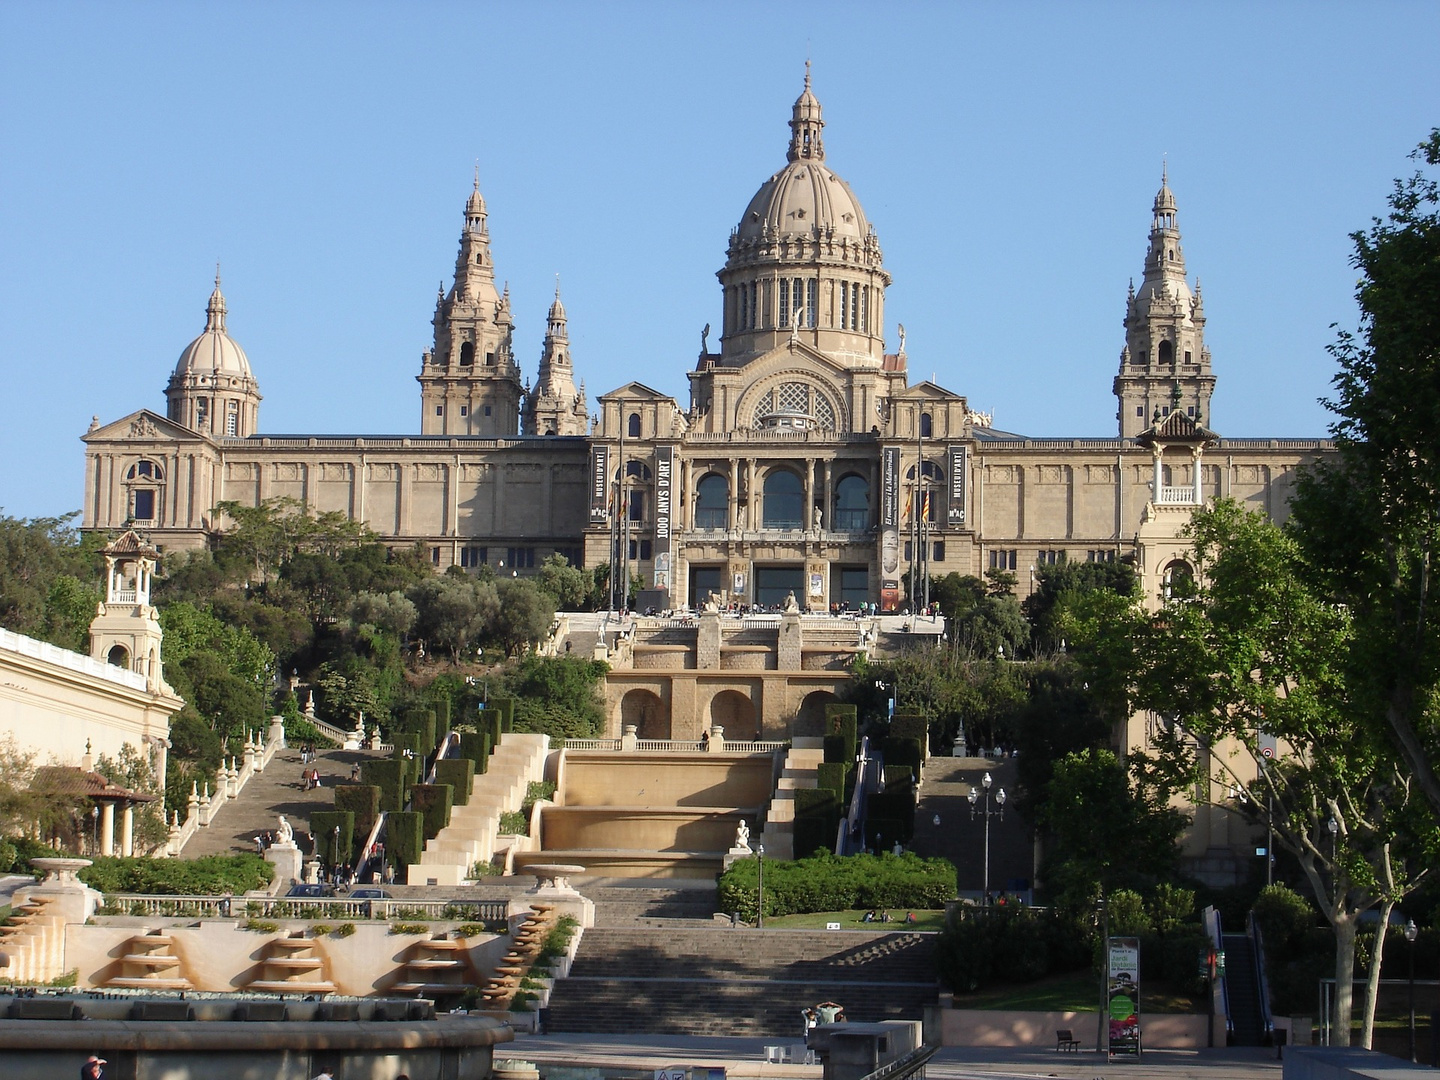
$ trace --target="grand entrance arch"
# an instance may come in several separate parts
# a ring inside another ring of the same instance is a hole
[[[808,737],[821,736],[825,733],[823,724],[825,706],[839,701],[838,696],[831,691],[812,691],[804,698],[792,724],[791,737]]]
[[[671,738],[671,719],[668,708],[659,696],[649,690],[636,688],[627,692],[620,702],[621,732],[627,725],[634,725],[639,739],[667,740]]]
[[[725,740],[750,741],[759,739],[759,728],[754,705],[749,697],[735,690],[725,690],[715,694],[710,703],[710,726],[723,726]]]

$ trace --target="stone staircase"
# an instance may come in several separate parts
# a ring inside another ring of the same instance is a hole
[[[494,853],[500,817],[503,812],[520,810],[530,782],[543,781],[549,738],[545,735],[506,732],[491,755],[486,772],[475,776],[468,803],[454,807],[449,825],[426,843],[420,862],[408,868],[407,883],[423,885],[456,885],[470,877],[475,863],[489,863]]]
[[[36,896],[13,908],[9,916],[0,927],[0,953],[4,954],[8,962],[3,972],[4,978],[18,984],[46,982],[63,973],[65,920],[59,915],[54,901],[51,897]]]
[[[764,844],[767,856],[785,860],[794,859],[794,828],[795,814],[794,791],[798,789],[815,789],[818,782],[818,767],[824,760],[823,737],[795,737],[787,754],[769,808],[760,842]]]
[[[161,929],[153,929],[133,936],[123,945],[119,973],[104,980],[103,986],[119,988],[164,991],[185,991],[193,989],[191,982],[183,974],[182,958],[173,953],[174,938]]]
[[[643,1029],[656,1034],[797,1038],[801,1030],[801,1008],[829,1000],[842,1004],[849,1020],[920,1019],[924,1007],[937,1001],[933,935],[913,933],[824,932],[805,930],[701,929],[668,925],[663,928],[594,928],[586,931],[568,977],[557,981],[547,1010],[549,1032],[598,1033]]]
[[[973,818],[967,797],[972,785],[978,786],[987,770],[994,780],[993,791],[1003,788],[1009,796],[1003,818],[993,816],[998,808],[991,804],[989,886],[993,895],[1012,888],[1015,881],[1032,879],[1035,851],[1029,828],[1013,802],[1016,791],[1016,762],[1004,759],[930,757],[924,765],[911,849],[923,857],[943,857],[956,865],[960,895],[978,896],[983,892],[984,868],[984,804]]]

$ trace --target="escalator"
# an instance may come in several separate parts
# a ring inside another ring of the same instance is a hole
[[[1255,942],[1248,933],[1222,935],[1226,963],[1225,978],[1229,1013],[1228,1022],[1230,1044],[1237,1046],[1262,1046],[1268,1043],[1270,1023]]]

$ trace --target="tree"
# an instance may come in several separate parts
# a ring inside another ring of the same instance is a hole
[[[415,634],[435,646],[449,650],[453,660],[458,661],[462,653],[473,648],[480,639],[488,634],[500,609],[500,599],[494,584],[474,580],[464,576],[433,576],[409,590],[407,597],[416,607]]]
[[[1176,842],[1186,822],[1183,814],[1168,805],[1166,789],[1146,781],[1143,774],[1130,775],[1111,750],[1088,749],[1070,753],[1055,765],[1038,821],[1054,839],[1052,860],[1045,876],[1052,889],[1072,906],[1087,905],[1098,887],[1107,898],[1121,888],[1142,889],[1172,875],[1178,852]]]
[[[99,535],[82,536],[71,524],[78,513],[56,517],[19,519],[0,514],[0,626],[72,649],[77,645],[77,595],[101,579],[101,562],[97,551],[106,541]],[[83,622],[86,629],[94,613],[93,600]],[[62,577],[71,579],[73,586],[60,584]]]
[[[1361,314],[1359,333],[1341,332],[1330,351],[1339,364],[1335,399],[1325,402],[1339,417],[1332,426],[1339,454],[1303,478],[1293,505],[1295,529],[1313,565],[1325,573],[1328,586],[1353,615],[1357,646],[1346,675],[1366,714],[1378,712],[1395,736],[1399,751],[1431,809],[1440,815],[1440,637],[1433,614],[1435,569],[1440,553],[1440,181],[1423,169],[1393,185],[1387,218],[1354,235],[1353,265],[1362,272],[1356,294]],[[1440,165],[1440,129],[1435,129],[1411,156],[1430,168]]]
[[[1062,626],[1064,607],[1078,595],[1098,589],[1108,590],[1123,596],[1132,595],[1138,588],[1138,579],[1132,566],[1124,561],[1106,562],[1068,562],[1038,567],[1035,581],[1036,587],[1021,605],[1031,627],[1032,641],[1036,651],[1054,652],[1061,649],[1064,638]]]
[[[558,610],[572,611],[584,609],[588,604],[593,585],[593,578],[580,569],[572,566],[565,557],[557,553],[544,560],[538,570],[536,580],[540,588],[550,596]]]
[[[514,721],[517,730],[545,733],[558,737],[577,738],[595,737],[603,732],[604,714],[599,692],[608,666],[605,662],[573,656],[544,657],[532,654],[523,657],[505,677],[506,691],[516,698]]]
[[[533,580],[524,577],[499,580],[499,611],[492,624],[491,636],[503,646],[508,656],[513,656],[518,650],[540,642],[550,633],[554,621],[555,603]]]
[[[1262,516],[1224,500],[1196,514],[1190,527],[1201,577],[1188,592],[1174,591],[1158,614],[1146,615],[1137,600],[1097,593],[1076,605],[1066,631],[1083,646],[1077,653],[1101,691],[1153,713],[1149,747],[1131,758],[1157,789],[1191,790],[1193,800],[1269,822],[1278,844],[1294,854],[1335,934],[1336,1020],[1338,1035],[1348,1043],[1357,923],[1363,911],[1379,905],[1383,916],[1419,879],[1436,842],[1435,830],[1417,819],[1409,778],[1395,768],[1388,745],[1349,695],[1345,675],[1355,638],[1349,613],[1315,590],[1296,540]],[[1262,751],[1262,734],[1276,737],[1281,750],[1272,763]]]

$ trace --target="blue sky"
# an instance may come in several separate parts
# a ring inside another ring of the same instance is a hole
[[[438,283],[451,275],[465,197],[478,159],[498,274],[511,282],[519,360],[533,379],[555,274],[560,273],[577,367],[592,396],[636,377],[685,401],[702,325],[720,323],[717,281],[729,233],[757,186],[783,163],[789,113],[809,53],[825,114],[827,163],[850,182],[877,230],[894,283],[887,304],[889,348],[904,322],[913,379],[935,376],[1005,428],[1039,436],[1111,436],[1126,281],[1140,273],[1161,160],[1168,157],[1189,269],[1202,280],[1216,378],[1212,426],[1228,436],[1324,435],[1333,323],[1355,322],[1348,234],[1382,211],[1392,178],[1412,168],[1405,155],[1440,119],[1440,5],[1287,3],[746,4],[351,4],[6,3],[0,9],[0,447],[0,508],[19,516],[65,513],[81,504],[82,435],[94,413],[108,422],[145,405],[163,412],[165,382],[183,346],[201,330],[216,260],[222,262],[231,333],[246,348],[263,392],[263,432],[409,433],[419,430],[418,371]]]

